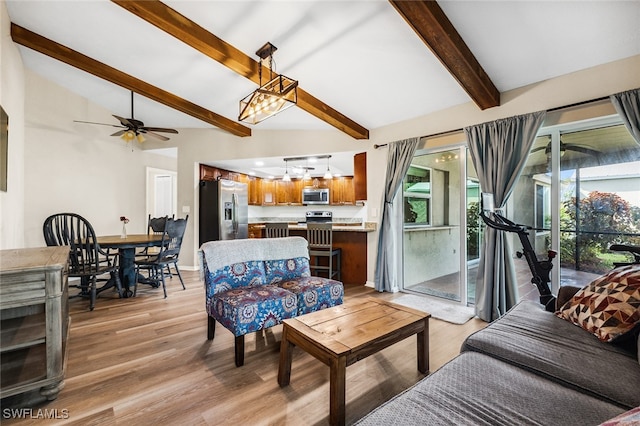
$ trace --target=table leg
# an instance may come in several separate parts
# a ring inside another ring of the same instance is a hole
[[[346,409],[346,405],[345,401],[346,393],[346,387],[345,383],[346,377],[346,356],[339,356],[331,360],[330,371],[330,425],[345,425]]]
[[[136,280],[135,267],[134,260],[135,262],[135,248],[119,248],[120,260],[120,274],[124,297],[128,297],[132,296],[132,292],[131,288],[135,285]]]
[[[290,381],[291,367],[292,359],[292,355],[294,344],[288,341],[288,329],[286,324],[284,324],[283,327],[279,362],[278,379],[278,383],[280,387],[284,387],[289,385]]]
[[[424,329],[417,334],[417,350],[418,370],[422,373],[429,373],[429,318],[424,318]]]

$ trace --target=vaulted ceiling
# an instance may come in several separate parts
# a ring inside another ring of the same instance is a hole
[[[243,137],[254,129],[338,129],[357,139],[367,139],[369,130],[471,101],[481,108],[491,108],[499,103],[499,93],[585,68],[640,54],[640,1],[551,2],[547,1],[442,1],[438,2],[363,0],[308,1],[193,1],[137,2],[114,0],[61,1],[7,0],[13,38],[18,44],[26,67],[121,116],[130,117],[129,89],[143,96],[136,96],[136,116],[148,125],[167,127],[214,127]],[[239,100],[257,88],[258,57],[253,53],[268,40],[276,46],[276,71],[300,81],[299,105],[253,127],[237,121]]]

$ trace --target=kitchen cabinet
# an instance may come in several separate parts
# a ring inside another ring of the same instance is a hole
[[[353,177],[349,176],[335,178],[331,181],[330,194],[330,204],[335,205],[355,205],[355,195],[353,183]]]
[[[364,153],[359,153],[354,156],[354,174],[353,179],[354,195],[355,201],[363,201],[367,200],[367,185],[366,152],[362,152]]]
[[[276,184],[274,180],[268,179],[261,179],[262,201],[262,205],[270,206],[274,206],[277,202],[276,193]]]
[[[248,238],[262,238],[262,230],[263,224],[249,224],[248,227]]]
[[[276,180],[276,201],[277,205],[302,205],[302,189],[304,185],[304,181],[300,179],[297,179],[289,181]]]
[[[250,177],[247,179],[248,189],[248,205],[262,205],[262,199],[263,201],[262,193],[263,195],[262,186],[262,179],[255,177]]]
[[[69,321],[67,270],[69,247],[65,246],[4,250],[0,251],[0,399],[23,394],[19,405],[29,407],[45,399],[52,400],[56,398],[63,384]]]

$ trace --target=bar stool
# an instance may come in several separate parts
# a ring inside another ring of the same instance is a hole
[[[265,228],[265,234],[266,238],[280,238],[289,236],[289,232],[288,223],[284,222],[280,222],[276,223],[266,223]]]
[[[315,271],[327,271],[327,277],[331,279],[335,276],[339,282],[341,278],[341,249],[332,247],[332,223],[312,223],[307,223],[307,238],[310,258],[314,258],[314,262],[310,262],[310,268],[313,276]],[[321,265],[318,260],[323,257],[328,258],[327,265]],[[336,266],[333,265],[334,257],[336,258]]]

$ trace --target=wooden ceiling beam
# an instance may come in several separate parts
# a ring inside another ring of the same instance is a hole
[[[39,52],[134,92],[220,128],[237,136],[251,136],[251,129],[235,121],[222,116],[164,90],[143,81],[53,41],[12,23],[11,28],[11,36],[14,42]]]
[[[500,105],[500,93],[455,28],[440,7],[436,1],[422,1],[388,0],[447,69],[474,101],[482,110]]]
[[[111,0],[115,3],[144,20],[173,36],[190,46],[257,84],[260,85],[259,72],[260,63],[226,42],[160,1]],[[297,106],[327,123],[357,139],[368,139],[369,135],[368,130],[298,87],[298,95]],[[270,71],[265,67],[262,71],[267,73]]]

